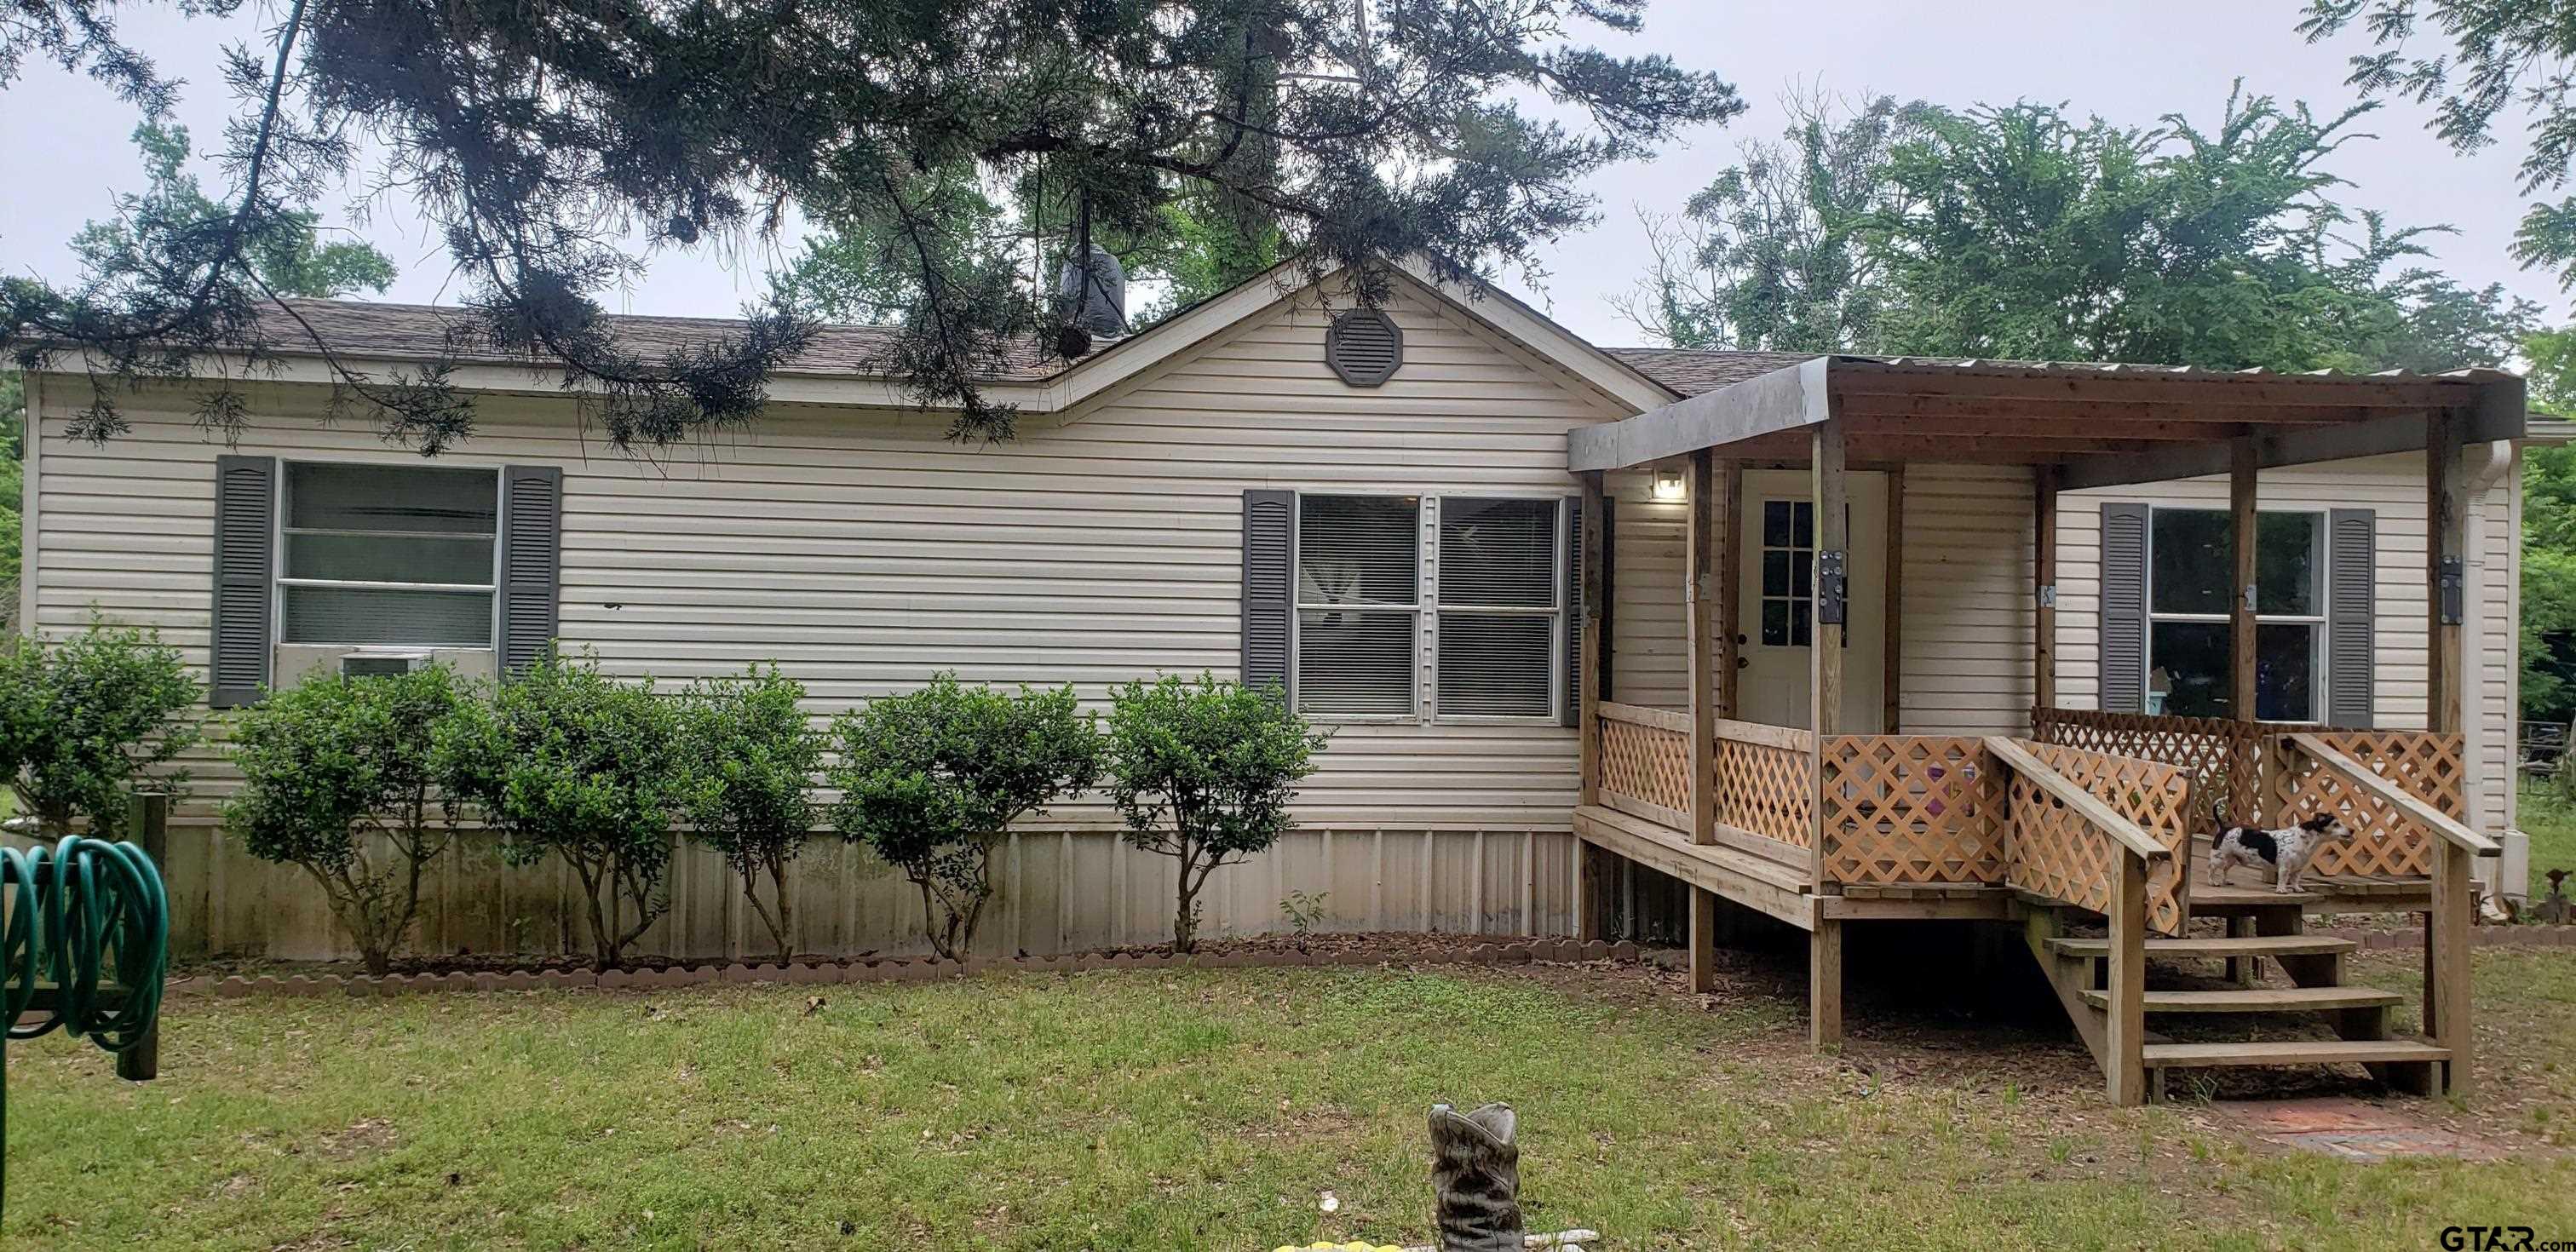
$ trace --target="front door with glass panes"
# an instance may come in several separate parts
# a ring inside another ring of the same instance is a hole
[[[2154,509],[2150,534],[2149,634],[2144,708],[2151,714],[2233,717],[2231,676],[2234,551],[2231,515],[2223,509]],[[2325,676],[2327,528],[2321,512],[2265,512],[2257,515],[2256,717],[2268,721],[2320,721]]]
[[[1746,471],[1744,481],[1738,617],[1740,720],[1799,727],[1810,727],[1815,531],[1811,476],[1804,471]],[[1882,473],[1854,472],[1847,475],[1849,550],[1847,559],[1848,601],[1842,699],[1836,729],[1844,733],[1879,733],[1883,716],[1887,479]]]

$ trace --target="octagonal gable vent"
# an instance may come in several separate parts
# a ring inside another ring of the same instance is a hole
[[[1373,309],[1352,309],[1337,315],[1327,332],[1326,361],[1346,384],[1356,387],[1376,387],[1387,381],[1403,362],[1403,339],[1401,330],[1384,312]]]

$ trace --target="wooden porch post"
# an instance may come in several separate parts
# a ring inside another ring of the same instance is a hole
[[[2464,672],[2463,639],[2466,505],[2460,422],[2446,412],[2428,417],[2427,445],[2428,571],[2428,722],[2435,734],[2459,734],[2464,730]],[[2470,994],[2473,896],[2470,852],[2446,840],[2436,840],[2426,930],[2426,962],[2422,1018],[2428,1040],[2451,1051],[2443,1087],[2452,1094],[2464,1094],[2470,1086],[2472,1042]]]
[[[1605,561],[1604,473],[1592,470],[1581,475],[1579,550],[1581,613],[1577,651],[1578,681],[1579,805],[1592,807],[1600,803],[1601,764],[1598,708],[1602,695],[1602,659],[1607,643],[1603,626],[1610,583]],[[1607,911],[1600,907],[1605,880],[1604,852],[1587,841],[1576,840],[1575,881],[1573,885],[1574,935],[1578,940],[1607,939]]]
[[[1883,734],[1901,734],[1904,641],[1903,620],[1905,474],[1902,464],[1886,472],[1887,498],[1885,582],[1883,622],[1883,652],[1881,664],[1882,705],[1880,727]]]
[[[1841,419],[1831,418],[1813,428],[1811,464],[1817,568],[1813,576],[1811,698],[1815,750],[1812,760],[1811,870],[1818,897],[1838,893],[1825,880],[1827,842],[1833,832],[1828,824],[1826,743],[1836,731],[1841,711],[1848,558],[1845,430]],[[1810,946],[1811,1045],[1821,1051],[1839,1048],[1842,1035],[1842,922],[1820,914],[1815,917]]]
[[[2058,571],[2059,468],[2053,464],[2034,467],[2034,631],[2033,648],[2034,710],[2052,709],[2056,706],[2055,655],[2056,612]]]
[[[2106,984],[2107,1012],[2104,1053],[2108,1095],[2118,1107],[2145,1103],[2145,1076],[2143,1067],[2145,955],[2144,944],[2147,921],[2145,863],[2138,855],[2122,850],[2117,853],[2118,873],[2111,910],[2107,917],[2109,935]]]
[[[2256,695],[2258,637],[2255,613],[2258,543],[2257,488],[2260,468],[2253,439],[2241,436],[2230,443],[2230,492],[2234,565],[2230,607],[2231,715],[2236,721],[2250,723],[2257,720]],[[2232,797],[2239,821],[2250,820],[2242,797]]]
[[[2257,693],[2259,637],[2256,614],[2259,543],[2258,487],[2259,473],[2258,449],[2250,437],[2238,437],[2230,443],[2231,542],[2234,560],[2230,591],[2230,716],[2237,732],[2231,745],[2228,772],[2228,824],[2251,824],[2256,818],[2263,767],[2259,752]]]
[[[1740,718],[1740,677],[1743,664],[1740,601],[1741,572],[1743,567],[1743,500],[1744,466],[1740,459],[1728,459],[1718,469],[1717,478],[1721,491],[1716,505],[1720,531],[1716,593],[1718,602],[1717,631],[1721,645],[1715,658],[1717,666],[1717,714],[1730,719]]]
[[[1688,454],[1686,533],[1686,614],[1689,666],[1691,840],[1699,845],[1715,843],[1714,730],[1717,672],[1715,651],[1720,583],[1718,575],[1717,498],[1713,454],[1705,447]],[[1693,992],[1706,992],[1714,988],[1715,959],[1716,897],[1704,889],[1692,887],[1690,921],[1690,981]]]
[[[1599,717],[1603,608],[1609,584],[1603,567],[1604,537],[1603,521],[1604,473],[1593,471],[1582,474],[1579,568],[1581,572],[1581,615],[1578,663],[1580,804],[1590,806],[1599,804],[1600,770]]]

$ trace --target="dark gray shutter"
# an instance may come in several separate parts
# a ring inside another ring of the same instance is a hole
[[[519,673],[538,660],[557,636],[563,471],[557,466],[509,466],[503,470],[504,491],[500,591],[498,654],[503,673]]]
[[[1251,489],[1243,493],[1242,539],[1241,680],[1248,688],[1277,683],[1283,691],[1287,689],[1293,608],[1293,554],[1297,494],[1284,490]]]
[[[2338,727],[2371,728],[2374,724],[2375,512],[2365,509],[2335,509],[2330,512],[2327,635],[2327,723]]]
[[[209,645],[208,705],[217,709],[255,704],[269,680],[272,651],[272,580],[274,569],[276,459],[228,454],[216,456],[213,551],[214,579]]]
[[[1563,602],[1566,607],[1563,658],[1561,726],[1577,726],[1580,722],[1580,666],[1585,607],[1582,594],[1583,586],[1582,497],[1567,497],[1564,508],[1565,582]]]
[[[2144,503],[2107,503],[2101,508],[2100,709],[2111,712],[2142,713],[2146,685],[2148,545],[2150,510]]]

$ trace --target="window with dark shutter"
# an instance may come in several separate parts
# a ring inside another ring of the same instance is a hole
[[[1276,685],[1285,690],[1290,678],[1289,652],[1291,631],[1294,535],[1297,496],[1293,491],[1256,489],[1243,492],[1243,571],[1240,678],[1248,688]]]
[[[540,658],[557,637],[562,496],[562,470],[556,466],[511,466],[504,470],[504,528],[502,538],[499,661],[504,673],[519,673]]]
[[[269,680],[272,649],[271,609],[276,461],[267,457],[220,455],[216,458],[213,551],[214,577],[210,631],[208,704],[219,709],[255,703]]]
[[[2142,503],[2104,503],[2101,520],[2100,705],[2104,711],[2134,713],[2143,711],[2146,686],[2147,575],[2149,507]]]
[[[1326,345],[1327,362],[1346,384],[1357,387],[1376,387],[1387,381],[1402,364],[1403,340],[1401,329],[1383,312],[1372,309],[1351,309],[1337,316],[1328,329]]]
[[[1416,637],[1420,607],[1420,501],[1414,497],[1300,496],[1296,511],[1296,693],[1300,711],[1330,715],[1399,716],[1416,712],[1415,673]]]

